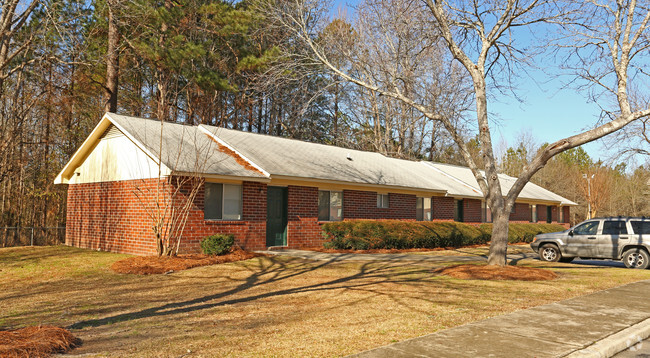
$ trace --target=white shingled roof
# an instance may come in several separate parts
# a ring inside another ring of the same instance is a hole
[[[199,172],[203,174],[260,178],[266,178],[264,174],[254,170],[247,169],[236,161],[234,157],[220,150],[219,145],[206,133],[197,126],[192,126],[166,122],[162,126],[162,147],[160,142],[161,126],[160,121],[119,115],[110,113],[108,115],[113,123],[131,136],[170,169],[175,172],[188,173]]]
[[[481,192],[478,183],[471,170],[467,167],[440,163],[426,162],[430,166],[465,184],[465,188],[457,191],[453,190],[448,191],[448,195],[463,196],[476,196],[476,191]],[[573,206],[578,205],[572,201],[530,182],[525,185],[518,198],[523,199],[536,200],[552,202],[558,202],[562,205],[568,205]],[[503,193],[506,194],[515,183],[516,178],[503,174],[499,174],[499,179]]]
[[[390,186],[441,192],[446,192],[446,181],[444,177],[427,175],[428,167],[423,163],[386,157],[378,153],[347,149],[329,145],[317,144],[296,140],[202,125],[207,130],[236,150],[248,159],[269,173],[271,178],[280,176],[285,177],[313,179],[375,185]]]
[[[355,150],[297,140],[252,133],[204,125],[194,126],[165,122],[162,127],[162,151],[160,145],[161,126],[160,121],[107,113],[97,127],[59,175],[56,182],[62,183],[61,178],[66,177],[93,147],[93,142],[111,123],[150,155],[158,159],[175,174],[198,172],[205,175],[227,176],[266,181],[274,179],[290,178],[314,181],[347,183],[361,185],[391,187],[441,193],[450,196],[482,199],[483,195],[470,169],[466,167],[431,162],[403,160],[387,157],[379,153]],[[573,206],[578,204],[529,182],[519,195],[520,199],[554,203]],[[502,190],[506,194],[517,179],[500,174]]]

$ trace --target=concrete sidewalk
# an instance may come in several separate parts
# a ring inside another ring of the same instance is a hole
[[[354,357],[538,357],[609,357],[637,343],[650,336],[650,279],[551,304],[536,307],[472,323],[360,353]]]
[[[478,255],[457,256],[455,255],[438,255],[416,254],[405,253],[385,254],[367,254],[345,253],[326,253],[314,251],[291,249],[282,249],[280,250],[256,251],[264,254],[275,255],[288,256],[312,260],[337,262],[342,261],[370,261],[393,262],[409,261],[410,262],[479,262],[488,260],[486,256]],[[512,254],[508,255],[508,260],[521,260],[521,259],[538,257],[538,254],[532,253]]]

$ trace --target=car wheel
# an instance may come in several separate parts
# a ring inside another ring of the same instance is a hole
[[[551,262],[555,262],[559,261],[562,257],[558,247],[552,244],[546,244],[541,247],[539,252],[540,258],[541,260]]]
[[[564,263],[568,263],[572,262],[575,258],[576,257],[561,257],[559,260],[559,261]]]
[[[645,269],[649,266],[650,262],[650,257],[647,251],[643,249],[639,248],[634,248],[628,250],[624,252],[622,260],[626,267],[630,268],[641,269]]]

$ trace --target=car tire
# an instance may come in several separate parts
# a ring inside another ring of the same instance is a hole
[[[551,262],[555,262],[559,261],[562,257],[562,256],[559,249],[556,245],[552,244],[545,244],[540,248],[539,253],[540,259],[544,261]]]
[[[576,257],[561,257],[559,260],[559,262],[568,263],[572,262],[575,258]]]
[[[645,269],[649,266],[650,262],[650,256],[646,250],[641,248],[633,248],[624,252],[622,258],[623,262],[627,268],[641,269]]]

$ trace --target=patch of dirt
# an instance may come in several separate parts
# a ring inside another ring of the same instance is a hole
[[[397,253],[420,252],[442,251],[449,250],[456,250],[460,248],[456,247],[432,248],[395,249],[373,249],[363,250],[341,249],[329,249],[320,247],[303,248],[302,250],[306,250],[327,253],[344,253],[367,254],[374,254]],[[477,244],[478,245],[474,245],[464,246],[461,248],[476,248],[486,246]]]
[[[218,256],[213,256],[201,254],[181,255],[170,257],[147,256],[133,257],[118,261],[111,265],[111,270],[118,273],[146,275],[153,274],[164,274],[196,267],[246,260],[252,258],[265,255],[246,251],[234,246],[230,253]]]
[[[510,280],[531,281],[552,280],[558,277],[557,274],[552,271],[544,269],[518,266],[508,266],[478,265],[467,264],[463,265],[456,265],[433,270],[434,273],[450,276],[455,278],[464,279],[495,280]]]
[[[0,330],[0,357],[47,357],[54,353],[63,353],[81,344],[81,340],[75,337],[67,330],[62,328],[51,326],[32,326],[15,330],[3,331]]]

